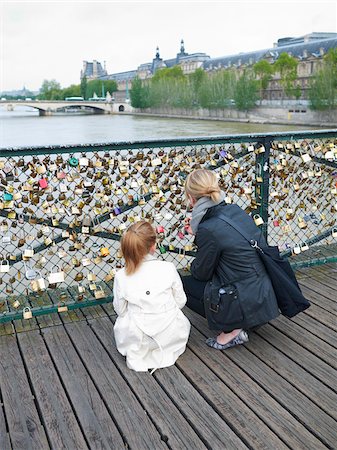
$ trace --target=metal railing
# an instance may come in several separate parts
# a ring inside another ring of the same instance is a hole
[[[193,169],[203,167],[217,171],[221,187],[226,191],[226,203],[234,202],[251,214],[271,245],[279,245],[283,254],[292,258],[292,264],[296,267],[337,260],[337,130],[239,135],[72,146],[0,149],[0,323],[16,319],[27,318],[53,312],[60,312],[110,302],[112,298],[112,285],[115,271],[123,265],[119,244],[121,234],[132,223],[143,218],[153,223],[158,233],[158,253],[164,258],[174,262],[179,269],[188,269],[195,250],[192,238],[184,233],[183,222],[187,212],[183,194],[184,179]]]

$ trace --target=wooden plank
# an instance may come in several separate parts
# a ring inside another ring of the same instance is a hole
[[[39,415],[34,402],[34,393],[32,393],[25,371],[15,336],[2,336],[0,339],[0,383],[4,408],[10,435],[11,445],[3,445],[2,442],[6,442],[7,438],[6,434],[1,434],[4,427],[4,421],[0,426],[0,448],[5,450],[11,448],[21,450],[39,449],[44,450],[49,449],[49,445],[47,439],[44,429],[40,421]]]
[[[94,385],[73,346],[63,326],[50,328],[44,330],[44,338],[63,383],[82,428],[85,432],[86,439],[90,449],[109,450],[112,448],[124,448],[124,443],[116,427]]]
[[[280,331],[302,347],[314,354],[335,369],[337,369],[337,352],[333,347],[316,336],[312,334],[311,330],[309,331],[296,324],[295,322],[282,316],[272,322],[273,327]]]
[[[246,347],[242,345],[223,352],[239,367],[246,372],[249,377],[259,385],[277,401],[283,408],[287,410],[316,437],[329,448],[334,448],[337,440],[337,429],[335,420],[295,387],[289,381],[279,374],[265,362],[249,351]],[[213,333],[208,330],[206,320],[187,308],[183,310],[194,326],[206,337]],[[255,333],[250,333],[251,337]]]
[[[25,361],[35,393],[38,404],[45,423],[45,426],[52,448],[59,449],[88,449],[86,442],[65,392],[52,361],[49,355],[42,337],[39,333],[34,331],[18,334],[18,339],[23,352]]]
[[[166,443],[172,448],[207,448],[203,442],[206,442],[208,449],[211,441],[203,436],[203,429],[200,422],[194,425],[192,417],[189,416],[187,421],[184,416],[184,411],[180,411],[174,404],[169,397],[150,373],[140,373],[130,370],[126,367],[125,358],[120,355],[111,337],[113,336],[113,323],[107,318],[103,318],[89,323],[96,333],[123,376],[128,382],[151,418],[156,424],[156,428],[159,429],[161,434],[167,436]],[[231,448],[242,448],[241,442],[225,424],[221,426],[223,435],[220,442],[213,434],[213,445],[219,446],[225,441],[232,444]],[[196,430],[200,435],[201,439],[197,436]]]
[[[321,272],[316,275],[314,279],[332,290],[332,294],[334,291],[334,294],[330,297],[335,300],[337,288],[336,276],[336,272],[330,273],[323,273]],[[309,282],[310,284],[310,280],[306,280],[307,284]]]
[[[304,295],[311,302],[309,303],[313,303],[322,308],[333,314],[337,315],[337,305],[335,301],[332,299],[335,297],[329,298],[323,294],[323,292],[321,288],[321,293],[317,292],[310,286],[305,285],[301,285],[301,289]],[[335,296],[337,296],[337,291],[335,291]]]
[[[190,382],[204,397],[212,406],[215,411],[222,417],[235,432],[249,447],[268,450],[271,448],[283,449],[288,448],[269,428],[244,402],[222,382],[216,374],[208,367],[188,348],[185,353],[180,357],[176,364]]]
[[[324,342],[328,343],[328,344],[337,349],[337,333],[329,328],[325,326],[313,318],[305,314],[300,314],[290,320],[295,323],[299,325],[303,328],[307,330],[311,333],[316,336]]]
[[[279,331],[275,327],[265,326],[258,330],[256,335],[260,336],[293,361],[297,364],[292,366],[295,372],[297,369],[296,365],[298,365],[306,371],[306,372],[311,374],[323,383],[329,388],[336,391],[337,389],[337,371],[329,365],[309,351],[304,348],[298,343]],[[336,365],[336,359],[337,353],[333,352],[336,354],[332,356]],[[322,390],[320,390],[320,398],[322,395]],[[337,403],[337,394],[336,396],[336,405]],[[336,412],[336,420],[337,418],[337,410]]]
[[[312,303],[310,307],[303,313],[313,318],[319,322],[325,325],[335,331],[337,331],[337,323],[336,316],[328,311]]]
[[[250,341],[246,347],[253,353],[261,359],[274,370],[296,387],[300,391],[314,402],[324,411],[337,421],[337,394],[330,389],[306,371],[306,369],[301,367],[288,357],[279,351],[256,334],[251,332]],[[292,347],[291,354],[294,351]],[[263,332],[259,331],[260,335]],[[296,359],[294,354],[294,360]],[[285,349],[287,348],[285,344]]]
[[[333,289],[323,284],[321,280],[319,281],[311,279],[307,279],[304,283],[304,280],[301,286],[303,291],[303,292],[307,298],[319,306],[326,309],[332,313],[337,314],[337,303],[335,299],[337,295],[337,289]]]
[[[80,320],[85,320],[84,316],[80,309],[76,309],[74,310],[70,310],[58,313],[54,313],[52,314],[58,316],[61,323],[69,323]],[[61,294],[66,294],[67,298],[64,302],[69,302],[73,300],[69,292],[62,290],[56,289],[48,291],[48,294],[50,298],[51,304],[55,305],[59,305],[62,301],[60,299]]]
[[[96,383],[96,387],[101,395],[104,399],[110,413],[119,427],[124,439],[131,448],[152,449],[166,448],[162,441],[162,437],[155,427],[126,382],[116,368],[115,365],[86,322],[78,322],[65,325],[65,326],[87,370],[91,377]]]
[[[205,339],[203,335],[193,327],[189,342],[189,346],[199,357],[238,397],[280,438],[291,448],[307,450],[309,448],[327,448],[316,438],[270,395],[233,362],[225,352],[217,352],[205,345]]]
[[[4,414],[3,403],[1,400],[0,414],[0,448],[3,449],[10,449],[11,447],[9,436],[9,434],[6,428],[5,416]],[[1,395],[0,398],[1,399]]]

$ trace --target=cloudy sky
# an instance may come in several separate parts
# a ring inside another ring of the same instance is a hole
[[[159,1],[152,2],[140,1],[32,1],[0,1],[0,91],[23,88],[24,84],[30,90],[38,90],[44,79],[56,79],[63,87],[78,83],[83,60],[106,62],[108,73],[136,69],[139,64],[152,61],[158,44],[162,59],[173,58],[179,50],[181,38],[185,40],[185,49],[188,53],[203,52],[213,57],[217,57],[272,47],[279,37],[300,36],[316,31],[337,32],[337,0],[320,0],[313,2],[307,0],[231,1]]]

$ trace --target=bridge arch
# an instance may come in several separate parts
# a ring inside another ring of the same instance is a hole
[[[119,105],[118,110],[120,112],[124,112],[125,110],[125,109],[124,105]]]

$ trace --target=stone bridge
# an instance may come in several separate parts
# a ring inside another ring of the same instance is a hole
[[[39,115],[52,115],[57,112],[62,108],[68,107],[79,108],[83,108],[88,107],[93,109],[94,113],[99,114],[110,114],[126,112],[132,112],[133,110],[132,106],[127,102],[92,101],[86,100],[57,101],[35,100],[22,100],[24,101],[16,100],[11,101],[5,100],[0,100],[0,107],[4,107],[9,111],[13,111],[16,106],[26,106],[37,109],[39,111]]]

